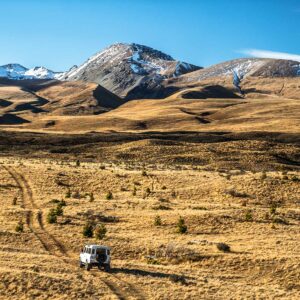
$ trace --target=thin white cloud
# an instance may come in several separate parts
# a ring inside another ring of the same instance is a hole
[[[239,52],[253,57],[264,58],[282,59],[298,61],[300,62],[300,55],[287,53],[281,52],[277,52],[265,50],[253,49],[245,49]]]

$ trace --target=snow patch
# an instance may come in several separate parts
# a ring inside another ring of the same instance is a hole
[[[4,77],[10,79],[16,80],[35,79],[54,79],[60,76],[61,76],[62,73],[56,72],[54,72],[44,67],[36,67],[29,69],[21,65],[17,64],[10,64],[6,65],[0,66],[0,77]]]

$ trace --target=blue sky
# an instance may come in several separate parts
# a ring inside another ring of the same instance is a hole
[[[204,66],[239,57],[252,55],[257,56],[268,56],[274,52],[300,55],[300,0],[168,0],[38,0],[0,0],[0,35],[1,39],[0,54],[0,65],[12,62],[20,63],[28,67],[43,65],[56,71],[68,69],[73,65],[83,63],[90,55],[115,42],[134,42],[144,44],[168,53],[177,59]]]

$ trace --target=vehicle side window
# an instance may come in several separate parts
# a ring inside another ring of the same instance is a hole
[[[107,255],[110,255],[110,250],[107,249]]]
[[[92,254],[95,254],[95,249],[92,249]]]
[[[92,253],[91,252],[91,249],[89,247],[88,249],[88,254]]]

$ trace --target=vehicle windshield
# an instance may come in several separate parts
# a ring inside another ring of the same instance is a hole
[[[100,248],[97,249],[97,254],[106,254],[106,249]]]

